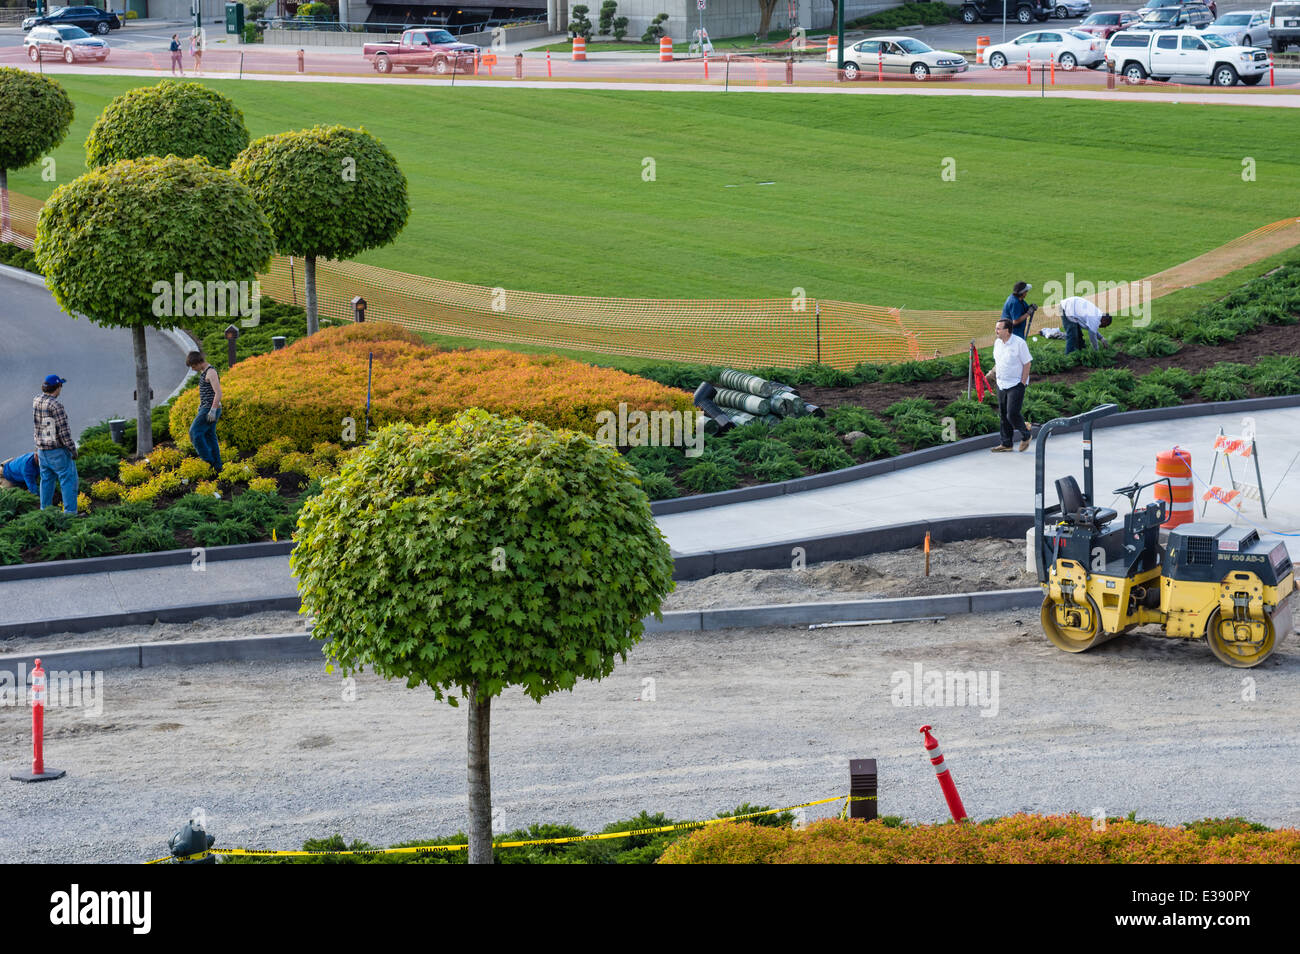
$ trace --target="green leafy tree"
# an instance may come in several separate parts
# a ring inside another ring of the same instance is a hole
[[[758,0],[758,4],[760,11],[760,24],[756,36],[757,41],[761,42],[766,39],[770,30],[772,17],[776,6],[777,0]]]
[[[589,42],[593,31],[593,25],[587,16],[589,8],[583,4],[572,7],[568,30],[571,36],[575,38],[580,36]]]
[[[167,80],[153,86],[131,89],[111,101],[93,125],[86,143],[86,165],[91,168],[108,165],[121,160],[152,156],[202,157],[215,166],[225,168],[250,143],[241,112],[230,99],[200,84]]]
[[[604,36],[610,34],[613,26],[614,17],[617,9],[617,0],[604,0],[599,11],[599,34]]]
[[[660,13],[654,17],[643,34],[642,39],[642,43],[651,43],[658,42],[665,34],[665,29],[663,25],[669,18],[668,13]]]
[[[34,254],[57,303],[70,315],[83,315],[97,325],[131,328],[135,352],[137,407],[137,455],[147,455],[153,447],[145,327],[174,328],[182,324],[203,326],[203,306],[197,318],[188,292],[180,310],[174,307],[173,283],[178,272],[189,289],[191,283],[252,281],[269,263],[275,241],[266,217],[246,188],[228,172],[197,158],[183,159],[171,156],[126,160],[93,170],[55,190],[39,214]]]
[[[580,434],[471,409],[445,424],[385,426],[302,510],[292,562],[305,612],[315,615],[314,638],[330,641],[325,652],[349,674],[369,666],[381,676],[430,687],[439,700],[468,702],[468,783],[470,863],[491,862],[490,700],[515,685],[536,701],[560,689],[572,690],[579,679],[602,679],[641,637],[645,615],[658,614],[662,596],[672,590],[673,561],[631,467],[611,448]]]
[[[9,241],[11,230],[7,175],[10,169],[20,169],[37,161],[41,156],[58,147],[66,136],[74,114],[73,103],[62,86],[49,77],[10,67],[0,67],[0,241]]]
[[[318,331],[316,280],[316,258],[345,259],[393,241],[405,225],[409,215],[406,179],[389,150],[366,130],[335,126],[273,134],[256,140],[234,160],[231,171],[247,185],[270,220],[280,253],[304,257],[307,334]]]
[[[625,16],[620,16],[612,20],[613,34],[617,41],[622,41],[626,36],[629,23],[629,18]]]

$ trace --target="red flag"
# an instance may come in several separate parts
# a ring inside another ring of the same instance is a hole
[[[986,379],[981,367],[978,352],[973,342],[970,348],[971,360],[973,368],[973,376],[978,400],[982,403],[987,390]]]

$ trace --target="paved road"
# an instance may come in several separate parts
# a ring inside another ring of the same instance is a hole
[[[32,448],[31,401],[45,375],[55,372],[68,380],[61,398],[68,412],[74,440],[83,428],[111,416],[134,418],[134,360],[130,332],[124,329],[101,328],[84,319],[74,320],[58,307],[50,293],[43,287],[5,274],[0,275],[0,383],[0,459],[26,452]],[[180,345],[169,335],[151,330],[145,333],[156,400],[162,400],[183,381],[186,373]]]

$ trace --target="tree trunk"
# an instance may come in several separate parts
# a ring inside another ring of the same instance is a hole
[[[493,864],[490,767],[489,751],[490,745],[490,697],[478,701],[478,683],[471,686],[472,698],[470,702],[468,717],[468,787],[469,831],[468,860],[470,864]]]
[[[776,6],[777,0],[759,0],[761,19],[757,38],[759,43],[765,42],[770,29],[771,20]]]
[[[314,335],[319,329],[317,311],[316,278],[316,259],[315,255],[310,254],[305,257],[305,278],[304,282],[305,294],[305,305],[307,324],[307,335]]]
[[[10,212],[6,169],[0,167],[0,241],[9,242],[11,237],[10,218]]]
[[[133,338],[136,378],[137,414],[137,456],[143,457],[149,454],[153,448],[151,421],[151,406],[145,331],[144,325],[136,325],[131,328]]]

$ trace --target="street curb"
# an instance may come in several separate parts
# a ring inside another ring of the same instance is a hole
[[[6,277],[36,285],[42,288],[46,288],[45,281],[43,276],[29,271],[12,266],[0,264],[0,277]]]
[[[1036,607],[1042,602],[1042,591],[1037,588],[833,603],[784,604],[663,613],[662,622],[649,617],[644,621],[646,635],[676,632],[700,632],[742,627],[799,625],[856,620],[881,620],[938,615],[944,616]],[[100,671],[112,669],[138,669],[169,665],[198,665],[217,662],[244,662],[323,658],[325,645],[304,632],[218,640],[146,643],[120,646],[104,646],[0,656],[0,673],[29,673],[38,654],[46,671]]]
[[[968,452],[991,447],[1001,439],[995,433],[969,438],[827,473],[697,496],[651,502],[652,514],[656,516],[680,513],[760,499],[766,499],[849,482],[903,470]],[[1266,410],[1300,406],[1300,394],[1222,402],[1183,405],[1175,407],[1120,412],[1094,422],[1095,429],[1216,414]]]
[[[0,582],[96,573],[108,573],[190,563],[194,557],[193,550],[171,550],[152,553],[110,556],[14,565],[0,567]],[[296,544],[292,541],[280,541],[212,547],[205,550],[204,558],[207,563],[241,559],[252,559],[288,555]]]
[[[297,611],[300,606],[300,598],[296,595],[269,597],[208,603],[198,603],[117,613],[6,624],[0,625],[0,638],[36,637],[60,633],[77,633],[112,627],[132,625],[151,625],[156,622],[173,623],[188,622],[207,617],[226,618],[273,611]]]

